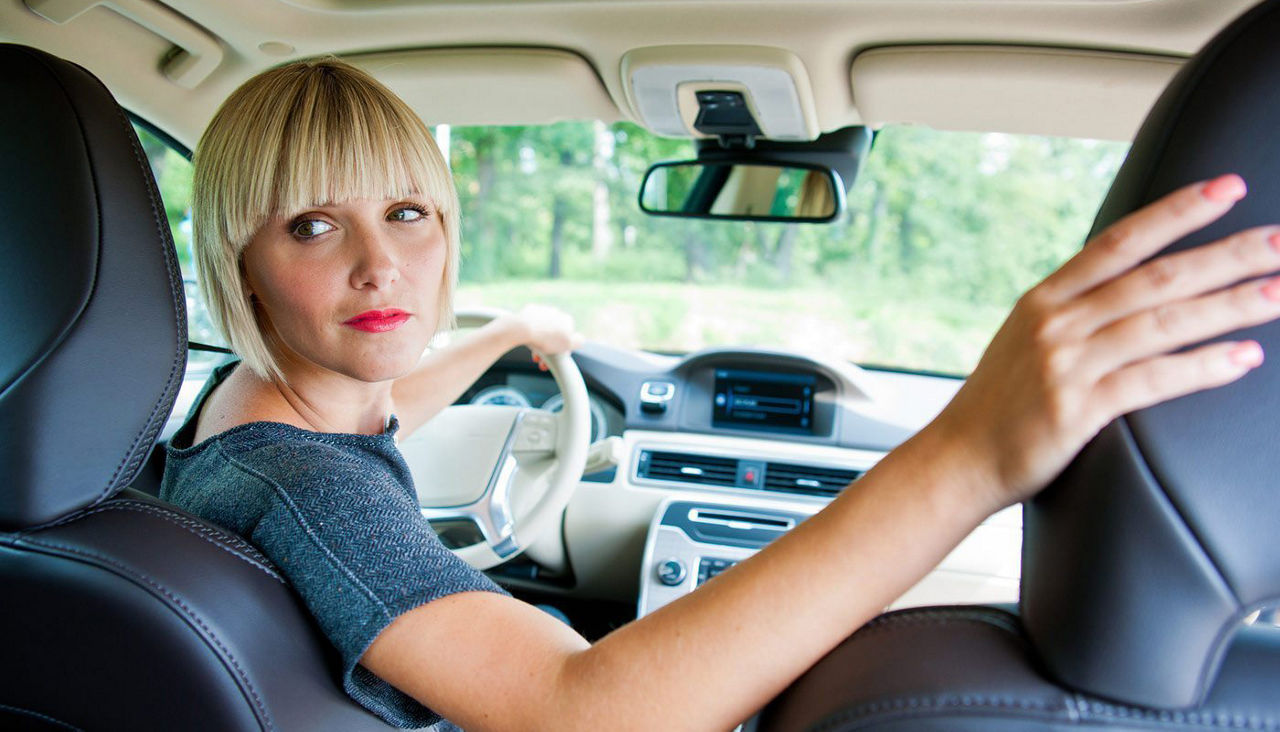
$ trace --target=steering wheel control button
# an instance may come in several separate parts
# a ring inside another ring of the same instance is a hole
[[[677,559],[672,558],[664,560],[657,565],[656,570],[657,577],[662,584],[668,586],[677,586],[684,582],[687,572],[684,563]]]
[[[523,451],[544,451],[552,449],[555,443],[557,422],[553,415],[534,411],[525,413],[519,425],[513,449],[518,452]]]
[[[700,557],[697,581],[698,586],[721,573],[736,564],[736,560],[720,558]]]
[[[672,382],[658,381],[648,381],[641,384],[640,397],[641,408],[643,412],[654,414],[660,414],[665,412],[675,393],[675,386]]]

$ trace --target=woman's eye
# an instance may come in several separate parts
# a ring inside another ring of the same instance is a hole
[[[319,220],[312,219],[299,222],[294,225],[292,232],[295,236],[302,238],[312,238],[333,230],[335,228],[326,222]]]
[[[405,207],[396,209],[389,214],[389,219],[394,221],[409,222],[420,220],[426,217],[426,213],[425,209],[415,206],[407,206]]]

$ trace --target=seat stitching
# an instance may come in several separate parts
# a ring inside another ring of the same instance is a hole
[[[0,703],[0,709],[8,709],[40,719],[53,724],[58,725],[67,729],[80,731],[84,729],[42,713],[16,706]]]
[[[815,732],[831,729],[865,716],[923,716],[939,712],[961,710],[970,710],[974,712],[991,711],[1008,711],[1039,712],[1034,718],[1056,717],[1055,712],[1064,711],[1063,707],[1036,701],[968,694],[939,699],[932,697],[902,697],[888,700],[865,703],[851,709],[837,712],[810,728]]]
[[[1170,728],[1231,729],[1273,732],[1280,728],[1280,721],[1269,717],[1260,719],[1247,712],[1235,713],[1224,710],[1183,711],[1169,710],[1154,710],[1104,703],[1077,695],[1074,703],[1069,699],[1065,706],[1053,705],[1035,701],[975,694],[963,694],[940,699],[931,697],[905,697],[867,703],[831,715],[809,729],[818,732],[834,729],[838,726],[853,722],[872,723],[878,720],[858,718],[863,717],[916,717],[956,711],[989,712],[1039,712],[1034,718],[1055,717],[1062,711],[1071,722],[1125,719],[1159,723]]]
[[[172,241],[168,232],[163,226],[156,203],[155,185],[149,170],[142,159],[137,138],[119,105],[114,103],[114,110],[124,129],[135,161],[142,176],[165,263],[169,288],[174,309],[174,320],[178,339],[168,379],[160,399],[155,402],[141,432],[137,435],[106,486],[93,503],[99,502],[108,496],[117,483],[117,479],[124,470],[132,471],[145,457],[138,449],[139,444],[152,444],[163,425],[155,420],[157,413],[163,408],[171,411],[175,394],[175,376],[183,370],[179,367],[185,362],[185,351],[182,346],[186,338],[186,321],[180,314],[185,312],[185,303],[181,303],[173,276],[175,267]]]
[[[973,610],[960,608],[939,610],[935,609],[909,610],[877,617],[858,630],[855,635],[867,635],[890,630],[904,626],[914,626],[947,625],[957,623],[983,623],[1021,637],[1022,633],[1014,621],[1004,611]]]
[[[252,682],[231,651],[222,642],[214,631],[180,598],[151,577],[111,558],[70,546],[28,536],[23,539],[22,543],[64,552],[94,560],[117,569],[122,575],[144,583],[163,596],[184,612],[188,619],[199,627],[207,637],[222,653],[235,670],[249,692],[262,722],[267,729],[275,729],[271,718]]]
[[[1082,719],[1091,716],[1106,719],[1136,719],[1161,722],[1166,724],[1227,729],[1266,730],[1271,731],[1280,729],[1280,719],[1269,716],[1258,718],[1255,712],[1234,712],[1224,709],[1174,710],[1156,710],[1110,703],[1081,696]]]
[[[219,529],[201,523],[159,506],[133,501],[117,501],[102,504],[79,512],[56,523],[45,526],[42,530],[73,522],[94,514],[112,510],[129,510],[150,513],[162,519],[186,529],[191,533],[211,544],[262,571],[283,584],[287,584],[283,577],[270,565],[268,560],[252,545]],[[29,531],[24,535],[31,535]]]

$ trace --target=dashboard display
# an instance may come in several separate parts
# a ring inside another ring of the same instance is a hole
[[[784,373],[729,369],[715,369],[713,426],[779,431],[813,433],[813,401],[816,379],[812,374]]]

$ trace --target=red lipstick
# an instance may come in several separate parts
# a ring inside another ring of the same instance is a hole
[[[372,310],[361,313],[347,320],[342,324],[365,332],[378,333],[394,330],[408,320],[411,314],[399,309],[392,308],[384,310]]]

